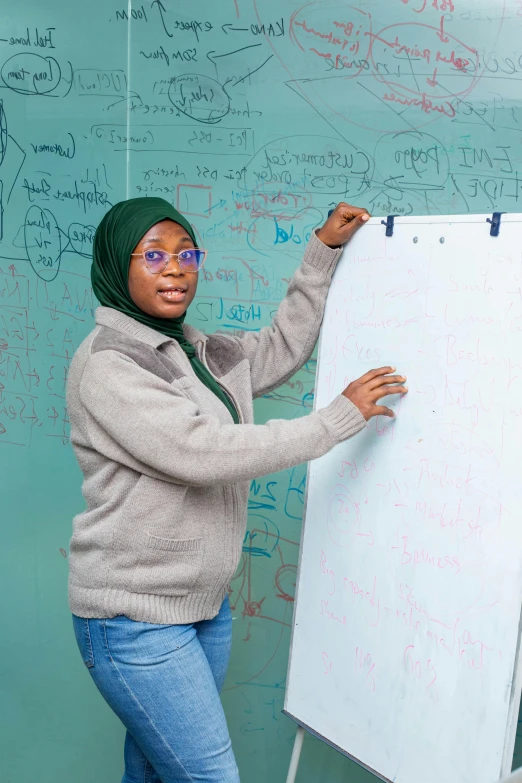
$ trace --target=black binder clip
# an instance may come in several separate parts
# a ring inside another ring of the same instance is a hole
[[[505,212],[493,212],[492,218],[487,218],[487,222],[491,224],[490,235],[491,236],[495,237],[499,236],[499,233],[501,221],[501,216]]]
[[[387,221],[381,220],[381,224],[386,226],[386,230],[385,233],[386,237],[391,237],[393,236],[394,226],[394,216],[388,216],[386,220]]]

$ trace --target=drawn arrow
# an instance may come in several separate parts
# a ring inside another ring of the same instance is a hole
[[[165,24],[163,14],[166,13],[166,10],[161,1],[162,0],[152,0],[151,7],[156,5],[160,13],[161,19],[163,26],[164,30],[168,37],[173,38],[173,33],[169,33]]]
[[[113,108],[117,105],[122,102],[128,101],[135,98],[139,103],[139,105],[143,106],[143,101],[138,93],[134,91],[130,91],[124,96],[118,97],[120,98],[107,106],[107,110]],[[87,139],[88,137],[83,136]]]
[[[407,274],[413,276],[413,283],[416,287],[410,291],[408,288],[408,284],[401,286],[390,291],[384,295],[393,298],[399,297],[403,298],[407,298],[412,295],[418,292],[419,290],[415,274],[412,269],[409,269]]]
[[[234,28],[231,23],[226,23],[222,25],[222,29],[225,34],[228,34],[228,32],[237,31],[247,31],[250,29],[248,28]]]

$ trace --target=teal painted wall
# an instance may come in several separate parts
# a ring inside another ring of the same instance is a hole
[[[0,602],[1,780],[5,783],[92,783],[94,759],[97,783],[115,783],[122,771],[122,729],[92,685],[75,648],[66,598],[67,558],[72,516],[83,508],[79,474],[68,441],[64,386],[70,357],[92,326],[95,303],[88,282],[93,230],[111,204],[127,196],[163,195],[188,215],[210,255],[189,320],[204,331],[258,329],[269,323],[311,231],[340,199],[368,207],[375,214],[407,214],[520,211],[522,104],[522,4],[517,0],[366,0],[355,6],[334,2],[293,3],[288,0],[146,1],[127,6],[125,0],[4,1],[0,47],[0,437],[1,495]],[[244,783],[284,780],[294,734],[293,724],[282,713],[306,469],[300,467],[253,483],[244,557],[232,587],[235,645],[223,698]],[[299,783],[364,782],[371,776],[318,741],[306,738]],[[304,415],[312,407],[315,365],[312,360],[295,378],[257,404],[257,421]]]

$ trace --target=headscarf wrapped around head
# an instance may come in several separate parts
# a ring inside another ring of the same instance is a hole
[[[101,305],[115,309],[157,331],[176,340],[189,358],[193,369],[200,381],[216,394],[229,410],[235,422],[239,421],[235,406],[209,371],[196,356],[194,347],[184,336],[182,325],[185,319],[185,314],[177,318],[159,318],[143,312],[134,302],[129,294],[128,279],[131,253],[150,228],[162,220],[169,219],[182,226],[187,232],[197,247],[195,234],[188,220],[165,199],[154,197],[139,197],[116,203],[104,216],[95,233],[93,248],[93,261],[91,269],[91,280],[94,293]]]
[[[93,249],[93,263],[91,269],[91,277],[93,290],[97,298],[103,306],[114,308],[158,331],[179,340],[184,339],[181,325],[185,319],[185,314],[179,318],[168,319],[158,318],[144,313],[132,300],[129,293],[128,278],[131,254],[136,246],[153,225],[165,219],[169,219],[181,225],[187,232],[197,248],[196,238],[192,228],[184,216],[164,199],[153,197],[139,197],[116,203],[104,216],[95,233]]]

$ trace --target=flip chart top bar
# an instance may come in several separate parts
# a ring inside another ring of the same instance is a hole
[[[395,235],[402,226],[417,226],[443,224],[444,226],[456,224],[474,224],[489,227],[487,224],[492,222],[495,218],[492,216],[498,213],[483,213],[481,214],[474,214],[453,216],[451,215],[442,215],[432,216],[428,215],[392,216],[372,216],[366,225],[375,226],[387,225],[387,221],[388,217],[394,217],[394,229]],[[509,223],[522,223],[522,213],[514,213],[500,212],[502,225]]]
[[[499,234],[501,223],[522,222],[522,213],[514,213],[500,212],[494,211],[492,215],[482,214],[458,216],[408,216],[390,215],[385,218],[377,217],[370,218],[367,225],[384,225],[386,228],[386,236],[392,237],[395,226],[395,220],[398,220],[397,225],[429,225],[439,223],[449,224],[456,223],[475,223],[479,224],[485,222],[491,225],[490,232],[490,236],[497,237]],[[331,209],[327,213],[329,218],[335,210]]]

